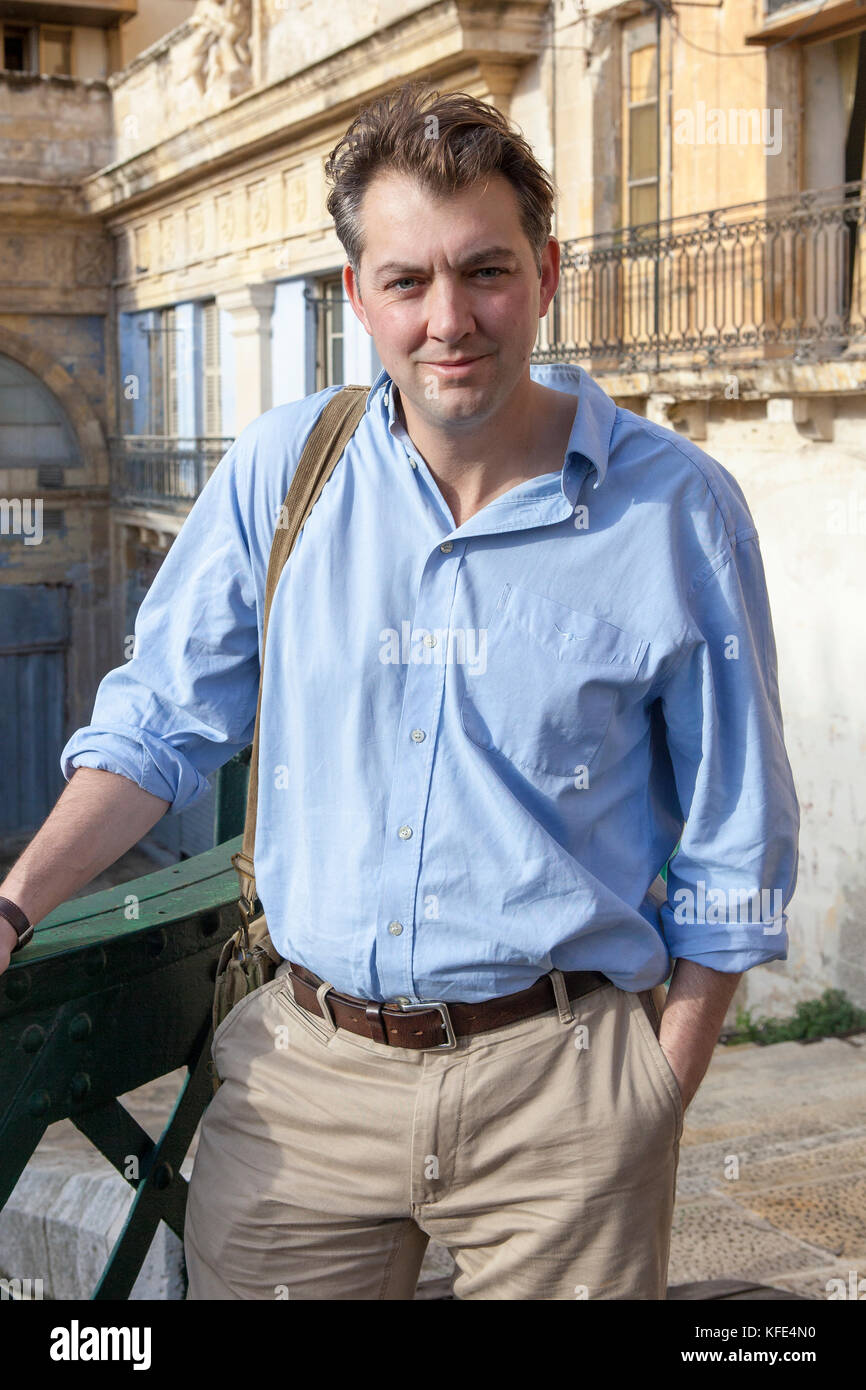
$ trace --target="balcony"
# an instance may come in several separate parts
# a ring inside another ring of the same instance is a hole
[[[578,361],[592,372],[688,369],[718,366],[758,366],[778,359],[806,363],[866,356],[866,182],[853,182],[831,189],[809,190],[788,198],[739,205],[568,241],[562,247],[560,285],[550,314],[543,322],[533,361]]]
[[[135,17],[138,11],[138,0],[4,0],[0,5],[0,18],[9,18],[19,22],[45,22],[53,24],[69,24],[85,26],[108,27]]]
[[[126,505],[157,505],[161,507],[182,508],[184,503],[191,503],[198,496],[217,464],[233,442],[232,438],[140,435],[136,436],[115,436],[110,439],[111,479],[111,500]]]

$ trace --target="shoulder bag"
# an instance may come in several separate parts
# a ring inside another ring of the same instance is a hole
[[[264,912],[256,894],[254,860],[257,807],[260,718],[266,639],[269,614],[278,579],[298,536],[322,490],[364,414],[369,387],[351,384],[330,398],[319,417],[303,450],[279,519],[271,548],[266,584],[260,678],[249,774],[246,816],[241,850],[231,856],[240,884],[239,908],[243,926],[225,943],[217,967],[212,1013],[214,1031],[238,1001],[273,977],[282,959],[270,938]],[[214,1090],[221,1084],[214,1071]]]

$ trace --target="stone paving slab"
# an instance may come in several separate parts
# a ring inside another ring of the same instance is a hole
[[[743,1189],[777,1188],[787,1180],[792,1183],[802,1180],[811,1180],[825,1171],[855,1175],[866,1171],[866,1139],[858,1133],[839,1131],[828,1134],[764,1144],[752,1137],[745,1143],[730,1140],[690,1146],[686,1157],[682,1148],[677,1187],[679,1201],[713,1192],[726,1192]]]
[[[866,1277],[866,1041],[862,1034],[854,1038],[757,1046],[717,1047],[707,1077],[688,1111],[681,1145],[669,1282],[726,1277],[754,1278],[808,1298],[827,1298],[827,1281],[848,1278],[853,1268]]]
[[[861,1170],[859,1177],[849,1175],[808,1184],[788,1185],[776,1192],[731,1192],[732,1199],[777,1227],[802,1240],[819,1245],[836,1255],[850,1259],[856,1251],[866,1247],[866,1174]]]
[[[803,1241],[723,1195],[710,1195],[675,1205],[668,1283],[680,1283],[734,1276],[765,1283],[775,1283],[777,1275],[795,1273],[803,1268],[831,1262],[835,1253],[821,1246]]]

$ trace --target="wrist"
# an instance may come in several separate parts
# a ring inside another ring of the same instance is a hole
[[[6,948],[10,954],[14,951],[17,946],[18,940],[18,934],[14,927],[9,923],[5,917],[0,916],[0,948]]]
[[[10,954],[24,946],[33,938],[33,926],[21,908],[12,900],[0,895],[0,929],[6,928],[3,932],[3,939],[9,944]],[[15,939],[10,941],[10,934]]]

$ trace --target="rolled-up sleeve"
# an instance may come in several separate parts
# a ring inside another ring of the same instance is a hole
[[[68,781],[75,767],[85,766],[120,773],[147,791],[170,802],[170,813],[177,813],[194,804],[207,791],[209,775],[252,741],[259,680],[259,612],[247,529],[239,503],[238,470],[244,467],[244,455],[237,440],[215,469],[184,522],[138,611],[131,659],[106,674],[98,687],[90,724],[77,730],[64,746],[60,758],[63,775]]]
[[[691,959],[723,972],[740,972],[767,961],[787,958],[787,907],[797,882],[799,807],[784,740],[778,686],[775,639],[758,538],[753,529],[744,529],[698,574],[688,594],[688,635],[662,693],[667,742],[684,825],[678,849],[668,865],[667,900],[659,911],[670,956]]]

